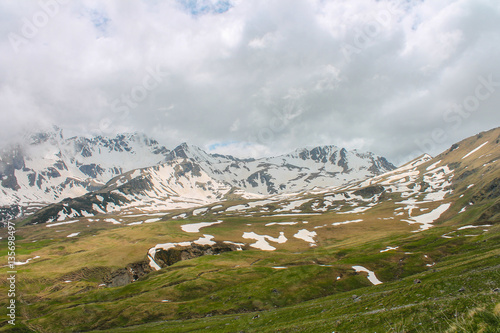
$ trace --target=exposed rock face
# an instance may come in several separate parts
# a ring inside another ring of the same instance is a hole
[[[236,245],[218,242],[213,245],[199,245],[194,243],[190,246],[186,246],[171,248],[167,250],[158,249],[153,259],[162,268],[170,266],[180,261],[191,259],[206,255],[217,255],[222,253],[231,251],[242,250],[242,248]],[[148,262],[145,260],[129,264],[124,268],[119,269],[106,276],[103,281],[107,287],[117,287],[124,286],[133,282],[153,271]]]
[[[117,287],[126,285],[137,280],[143,276],[151,272],[152,270],[149,265],[147,261],[141,261],[129,264],[124,268],[115,271],[104,281],[108,287]]]
[[[366,199],[367,198],[373,197],[374,195],[381,194],[385,190],[383,186],[377,185],[379,186],[371,186],[358,190],[354,192],[355,195],[359,195]]]
[[[7,221],[14,219],[18,217],[22,214],[22,209],[21,207],[17,205],[12,205],[14,206],[6,207],[0,207],[0,228]]]
[[[155,254],[154,259],[157,264],[161,267],[165,267],[170,266],[178,262],[183,260],[187,260],[195,258],[206,255],[217,255],[226,252],[241,250],[241,247],[231,244],[218,242],[213,245],[203,245],[193,244],[189,246],[183,247],[177,247],[171,248],[167,250],[159,249]]]
[[[55,127],[53,130],[29,135],[15,145],[6,145],[0,141],[0,207],[6,208],[18,206],[23,208],[22,214],[29,214],[32,207],[37,207],[51,203],[56,203],[63,199],[71,197],[78,197],[101,188],[111,179],[128,171],[155,165],[162,161],[170,151],[162,146],[158,142],[138,133],[117,135],[116,137],[75,137],[65,138],[61,129]],[[2,215],[11,219],[8,215]]]

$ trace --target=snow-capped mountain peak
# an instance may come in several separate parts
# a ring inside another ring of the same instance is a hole
[[[43,204],[56,202],[67,197],[76,197],[101,187],[112,178],[127,171],[157,164],[163,160],[170,151],[156,141],[138,133],[122,134],[112,137],[95,136],[91,137],[74,137],[66,138],[58,127],[50,131],[38,132],[26,135],[24,141],[13,147],[5,147],[0,153],[0,206]]]
[[[199,205],[220,200],[228,193],[239,193],[242,197],[261,196],[299,192],[316,188],[330,188],[381,174],[396,168],[384,158],[371,153],[362,153],[333,146],[322,146],[300,149],[284,155],[254,159],[241,159],[230,156],[208,153],[196,146],[182,143],[170,151],[156,141],[138,133],[120,134],[113,137],[94,136],[66,138],[60,129],[49,132],[35,133],[22,147],[2,153],[0,165],[0,206],[27,206],[35,204],[50,204],[69,197],[81,197],[89,192],[99,190],[99,197],[107,198],[102,202],[91,196],[85,201],[92,204],[81,214],[96,214],[120,207],[142,207],[151,205],[157,209],[171,209],[193,205]],[[64,214],[80,214],[76,208],[74,212],[63,205]],[[107,199],[111,205],[104,204]]]

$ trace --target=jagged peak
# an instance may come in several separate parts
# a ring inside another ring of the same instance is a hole
[[[341,149],[337,146],[333,145],[321,145],[319,146],[308,146],[300,148],[295,149],[292,153],[297,153],[304,152],[308,151],[309,152],[317,150],[326,151],[337,151]]]
[[[179,158],[199,160],[204,160],[208,159],[210,155],[200,148],[194,145],[191,145],[185,142],[183,142],[177,146],[170,152],[166,158],[167,161],[172,160]]]

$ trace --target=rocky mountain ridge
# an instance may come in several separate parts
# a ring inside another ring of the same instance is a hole
[[[100,188],[107,182],[114,177],[132,169],[154,165],[162,161],[169,152],[166,148],[154,140],[140,134],[122,134],[112,138],[99,136],[89,137],[65,137],[62,130],[55,127],[54,131],[35,133],[27,137],[24,142],[12,147],[5,147],[0,153],[0,205],[2,212],[0,219],[14,215],[14,207],[21,207],[26,211],[36,209],[41,206],[56,202],[68,197],[77,197]]]
[[[298,150],[293,153],[275,157],[256,159],[240,159],[229,156],[207,153],[200,148],[183,143],[168,153],[163,163],[149,167],[126,172],[110,180],[105,186],[98,190],[73,199],[68,199],[48,207],[38,214],[35,223],[62,221],[68,217],[73,218],[126,210],[138,212],[165,211],[200,206],[225,200],[230,196],[245,198],[259,198],[271,195],[294,193],[319,187],[333,187],[375,176],[396,168],[384,158],[370,153],[361,153],[338,148],[334,146],[317,147],[310,150],[304,149]]]
[[[44,206],[66,200],[58,204],[60,208],[56,216],[51,213],[50,220],[104,213],[120,209],[142,209],[167,210],[198,206],[221,200],[227,195],[235,195],[246,198],[298,192],[319,187],[332,187],[378,175],[396,168],[384,158],[371,153],[361,153],[355,150],[351,151],[334,146],[326,146],[298,149],[291,153],[273,157],[242,159],[227,155],[210,154],[195,146],[184,143],[170,151],[156,141],[140,134],[125,134],[110,138],[98,136],[89,138],[79,137],[65,138],[61,130],[49,133],[39,133],[31,136],[28,145],[3,152],[0,164],[0,205],[5,219],[21,215],[8,208],[18,207],[27,214]]]

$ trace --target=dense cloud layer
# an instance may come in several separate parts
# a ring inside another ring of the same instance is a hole
[[[244,156],[286,152],[298,147],[330,144],[374,152],[386,156],[397,164],[424,151],[435,154],[462,138],[500,125],[500,83],[500,2],[495,0],[391,1],[357,0],[259,0],[95,1],[41,0],[35,1],[3,1],[0,5],[0,103],[1,110],[0,138],[3,142],[12,141],[25,129],[55,124],[74,134],[111,134],[124,131],[143,131],[170,146],[186,141],[214,151]]]

